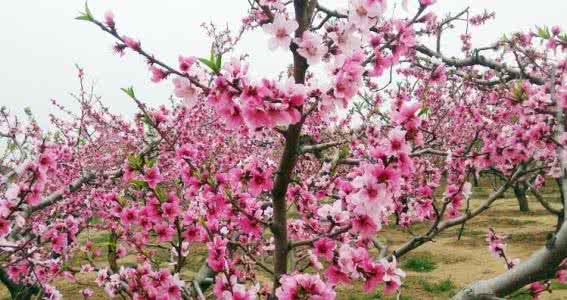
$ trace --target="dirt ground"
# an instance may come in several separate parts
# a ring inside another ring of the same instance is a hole
[[[424,245],[402,258],[402,263],[413,258],[425,258],[434,265],[433,270],[426,272],[418,272],[406,269],[408,275],[404,283],[399,299],[427,300],[432,299],[447,299],[462,287],[477,280],[492,277],[506,270],[503,260],[493,257],[488,250],[485,238],[488,227],[492,227],[499,233],[508,235],[507,255],[512,258],[525,259],[531,253],[545,244],[547,234],[554,230],[556,219],[548,214],[544,210],[535,200],[530,198],[530,212],[522,213],[518,211],[515,198],[498,199],[492,208],[466,224],[461,240],[457,239],[459,228],[452,228],[443,233],[433,242]],[[88,286],[96,291],[93,299],[108,299],[103,291],[95,286],[92,281],[94,273],[80,278],[76,284],[58,280],[55,284],[64,295],[64,299],[76,299],[80,290]],[[338,299],[353,300],[386,299],[396,299],[396,296],[381,297],[379,293],[368,295],[362,292],[359,285],[350,288],[338,287]],[[380,239],[387,241],[391,249],[407,240],[410,234],[393,228],[385,228],[379,235]],[[190,277],[205,259],[206,249],[197,246],[189,259],[188,269],[183,275]],[[556,286],[552,293],[542,295],[541,299],[551,300],[567,299],[567,286]],[[3,286],[0,290],[0,299],[9,299],[7,291]],[[133,262],[134,257],[127,257],[119,261],[123,263]],[[425,226],[413,228],[415,232],[422,232]],[[519,294],[512,299],[530,299]],[[480,200],[473,200],[472,206],[477,206]],[[104,243],[102,237],[100,243]]]

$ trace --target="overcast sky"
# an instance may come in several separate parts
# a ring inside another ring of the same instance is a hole
[[[21,112],[25,106],[31,107],[42,125],[46,126],[48,113],[54,112],[48,100],[54,98],[64,104],[73,106],[69,92],[75,92],[78,88],[74,65],[78,64],[85,68],[88,78],[96,81],[96,92],[113,111],[131,115],[135,112],[135,105],[120,91],[121,87],[134,86],[138,96],[151,104],[166,103],[173,87],[168,81],[157,85],[150,82],[150,75],[142,59],[130,53],[121,58],[110,51],[114,40],[91,24],[73,20],[83,8],[83,0],[22,0],[5,2],[0,12],[0,56],[3,60],[0,73],[0,106],[6,106],[15,112]],[[88,3],[96,17],[100,19],[106,10],[111,10],[115,13],[117,25],[121,33],[140,39],[144,48],[161,59],[174,65],[179,54],[203,56],[208,54],[209,42],[200,26],[202,22],[211,21],[237,28],[241,18],[245,14],[248,4],[246,0],[93,0]],[[449,12],[457,12],[469,6],[473,12],[479,13],[486,9],[496,12],[496,19],[478,30],[473,30],[473,46],[480,46],[488,44],[499,38],[502,34],[532,28],[536,25],[559,25],[564,31],[567,27],[567,0],[438,0],[432,10],[442,16]],[[278,74],[290,61],[290,54],[282,51],[272,52],[267,51],[267,36],[260,31],[245,36],[237,52],[251,54],[251,68],[253,74]],[[347,0],[319,0],[329,7],[346,7]],[[449,37],[445,44],[447,49],[460,47],[455,37]],[[398,3],[395,13],[400,16],[405,14]],[[397,2],[402,0],[389,0],[390,9]],[[409,11],[415,13],[415,7]]]

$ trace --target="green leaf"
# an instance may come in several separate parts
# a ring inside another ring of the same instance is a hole
[[[142,189],[148,186],[146,182],[142,180],[134,179],[135,180],[131,180],[130,183],[134,188],[138,189]]]
[[[214,57],[212,60],[208,60],[203,58],[199,58],[200,63],[201,62],[210,68],[214,73],[218,73],[218,70],[215,62],[214,61]]]
[[[147,166],[150,168],[154,167],[157,161],[158,160],[153,159],[152,160],[148,160],[147,162]]]
[[[135,98],[135,94],[132,85],[131,87],[123,88],[121,88],[122,91],[132,98]]]
[[[512,97],[516,102],[520,102],[520,103],[528,99],[530,97],[529,96],[526,90],[524,89],[521,81],[517,81],[515,85],[513,86],[512,91]]]
[[[119,195],[117,198],[117,200],[120,204],[121,206],[125,206],[128,202],[128,201],[123,195]]]
[[[343,159],[347,158],[350,152],[350,147],[347,145],[342,145],[339,150],[339,158],[342,159]]]
[[[85,4],[85,11],[83,12],[81,12],[80,16],[75,18],[76,20],[93,21],[94,19],[86,1]]]
[[[217,72],[221,70],[222,66],[222,55],[220,54],[217,55],[216,64]]]
[[[430,111],[429,107],[425,106],[426,107],[422,107],[418,114],[419,117],[420,115],[420,117],[424,115],[428,115],[426,114],[429,113],[429,109]]]
[[[92,18],[92,14],[88,6],[88,2],[85,2],[85,10],[86,14]]]
[[[551,36],[551,34],[548,27],[544,26],[545,27],[536,27],[538,31],[538,36],[544,39],[549,39]]]
[[[134,154],[130,154],[129,156],[128,154],[128,163],[131,168],[137,170],[141,169],[143,166],[143,160],[141,156],[139,155]]]
[[[88,15],[82,14],[74,19],[77,19],[75,20],[91,21],[92,21],[92,17],[91,19]]]
[[[165,202],[167,200],[167,196],[166,193],[161,187],[157,186],[155,190],[156,193],[160,201],[161,202]]]

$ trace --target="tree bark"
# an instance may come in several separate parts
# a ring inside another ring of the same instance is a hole
[[[558,232],[561,228],[562,224],[565,223],[564,215],[565,214],[561,213],[557,215],[557,219],[556,230],[554,231]]]
[[[513,186],[513,190],[516,197],[518,201],[519,208],[521,212],[529,212],[529,206],[528,199],[526,195],[527,189],[527,185],[522,182],[518,182]]]
[[[462,290],[451,299],[455,300],[492,299],[506,296],[523,287],[531,283],[542,280],[553,278],[559,265],[567,256],[567,224],[564,223],[562,227],[552,239],[548,240],[546,245],[520,264],[512,269],[498,276],[491,279],[479,281]]]
[[[287,211],[286,194],[296,162],[299,150],[299,140],[303,123],[303,117],[300,122],[289,126],[286,133],[286,139],[284,149],[276,176],[274,187],[272,191],[273,211],[273,223],[271,227],[275,245],[274,258],[273,298],[275,299],[275,291],[280,285],[279,281],[282,275],[287,273],[289,244],[287,232]],[[309,9],[313,4],[317,5],[315,0],[294,0],[294,5],[296,20],[299,26],[295,33],[295,37],[301,37],[304,31],[308,30],[312,12],[310,13]],[[299,84],[305,83],[305,77],[308,66],[307,62],[297,51],[297,45],[293,44],[289,47],[293,54],[293,74],[295,82]]]
[[[117,246],[118,236],[114,230],[112,230],[109,238],[108,247],[108,255],[107,255],[109,266],[113,273],[117,273],[119,269],[117,262]]]
[[[11,299],[18,300],[31,300],[33,296],[39,293],[40,291],[39,287],[35,286],[26,285],[22,285],[14,282],[10,279],[6,273],[3,268],[0,268],[0,280],[7,288],[10,294]]]

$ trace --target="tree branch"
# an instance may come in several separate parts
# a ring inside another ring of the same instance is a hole
[[[440,53],[433,50],[423,45],[417,45],[415,48],[417,52],[419,52],[430,57],[435,57],[442,60],[445,64],[459,68],[478,65],[486,67],[498,71],[506,72],[511,79],[518,79],[522,78],[521,71],[513,69],[505,65],[488,58],[482,55],[474,55],[470,57],[462,59],[452,58],[444,56]],[[545,81],[541,78],[532,75],[526,74],[525,77],[527,79],[532,83],[538,85],[544,85]]]

